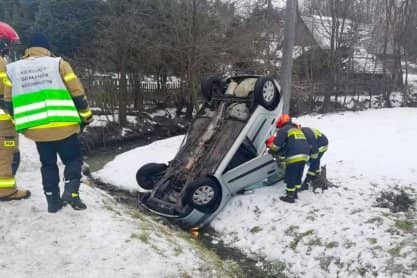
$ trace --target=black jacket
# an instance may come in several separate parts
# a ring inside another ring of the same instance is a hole
[[[310,152],[310,147],[304,134],[301,129],[292,123],[288,123],[278,130],[277,135],[274,141],[273,151],[281,153],[286,157],[286,163],[293,163],[303,161],[308,161]]]
[[[323,153],[328,150],[327,149],[328,143],[328,139],[322,132],[315,128],[303,127],[302,130],[311,148],[311,152],[310,154],[312,158],[316,158],[317,157],[319,153]]]

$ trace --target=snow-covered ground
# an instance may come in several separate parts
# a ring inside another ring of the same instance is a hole
[[[215,256],[206,252],[187,235],[180,231],[175,231],[132,209],[118,205],[111,196],[96,188],[87,185],[85,181],[81,189],[81,196],[88,206],[86,211],[75,211],[67,207],[55,214],[47,213],[46,199],[43,195],[40,174],[40,165],[35,145],[21,136],[22,163],[17,178],[20,185],[32,191],[32,198],[22,201],[0,202],[0,277],[164,277],[209,277],[226,275],[222,262]]]
[[[249,256],[265,259],[275,266],[277,272],[283,272],[292,277],[417,277],[417,221],[415,211],[404,213],[393,213],[386,209],[375,207],[376,199],[382,191],[403,189],[417,200],[417,171],[415,138],[417,134],[417,108],[394,108],[322,115],[305,116],[297,119],[301,125],[320,128],[330,139],[329,151],[324,156],[323,163],[327,165],[328,178],[339,188],[331,188],[322,193],[303,192],[295,204],[282,203],[278,198],[283,192],[283,183],[255,190],[254,194],[236,196],[211,224],[218,234],[218,239],[230,246],[239,248]],[[117,157],[95,175],[110,183],[131,189],[136,189],[135,172],[143,164],[149,162],[165,162],[172,158],[183,137],[178,136],[127,152]]]

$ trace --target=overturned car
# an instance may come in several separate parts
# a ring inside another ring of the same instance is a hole
[[[201,85],[202,93],[206,101],[198,112],[189,129],[175,157],[168,164],[150,163],[142,166],[138,171],[136,177],[139,185],[142,189],[139,195],[139,204],[148,210],[165,217],[171,219],[184,228],[199,228],[209,223],[224,207],[233,196],[245,189],[266,180],[277,179],[282,175],[282,171],[274,160],[272,156],[265,151],[265,140],[275,132],[275,118],[282,113],[282,106],[279,83],[272,78],[252,75],[241,75],[222,79],[214,77],[203,80]]]

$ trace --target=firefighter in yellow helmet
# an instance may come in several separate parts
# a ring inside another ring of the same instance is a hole
[[[15,174],[19,165],[20,157],[18,146],[18,135],[16,132],[10,116],[4,109],[4,86],[2,81],[6,76],[6,61],[4,57],[7,56],[12,45],[19,42],[19,36],[13,28],[4,22],[0,22],[0,201],[5,201],[25,199],[30,197],[30,191],[26,190],[18,189],[16,185]]]
[[[78,136],[80,132],[80,125],[89,123],[92,119],[92,113],[87,102],[82,85],[69,63],[59,57],[55,57],[51,54],[48,39],[41,33],[34,33],[31,38],[29,47],[26,51],[23,59],[7,65],[7,78],[4,98],[10,113],[14,118],[16,130],[35,142],[41,162],[42,183],[48,206],[48,212],[54,213],[61,209],[63,205],[70,204],[73,209],[80,210],[86,209],[86,205],[80,200],[79,191],[81,175],[82,157],[80,143]],[[65,166],[64,175],[65,186],[63,193],[60,197],[59,174],[57,162],[58,155]]]

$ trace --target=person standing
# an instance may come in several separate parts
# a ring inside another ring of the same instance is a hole
[[[305,179],[301,187],[300,191],[307,190],[313,181],[320,173],[320,165],[321,159],[324,154],[328,149],[328,138],[319,130],[315,128],[303,127],[302,126],[302,130],[305,135],[307,140],[310,145],[311,149],[309,164],[309,168]]]
[[[73,209],[78,210],[86,209],[86,205],[80,200],[79,191],[81,175],[82,157],[80,143],[78,136],[80,132],[80,125],[90,123],[92,119],[92,113],[90,109],[81,83],[69,63],[60,57],[54,57],[50,51],[49,42],[43,33],[34,33],[31,38],[29,48],[25,50],[23,59],[7,65],[7,76],[5,92],[5,101],[10,103],[9,107],[10,113],[14,118],[16,130],[36,142],[36,146],[40,158],[43,189],[47,200],[48,212],[54,213],[61,209],[64,204],[70,204]],[[65,166],[64,173],[64,192],[60,197],[59,178],[59,170],[57,164],[57,154]]]
[[[281,162],[282,168],[285,164],[285,173],[284,180],[286,184],[286,196],[279,197],[281,201],[293,203],[297,197],[297,190],[301,188],[301,182],[304,169],[306,163],[309,159],[310,147],[304,134],[297,124],[291,122],[291,117],[287,114],[282,114],[278,119],[276,123],[278,130],[275,137],[273,136],[267,139],[266,144],[272,153],[278,155],[278,157]]]
[[[15,129],[10,115],[6,112],[4,100],[4,86],[2,80],[7,77],[6,70],[6,65],[7,63],[4,57],[8,56],[10,50],[13,45],[14,44],[19,42],[19,37],[15,30],[11,26],[4,22],[0,22],[0,201],[6,201],[26,199],[30,197],[30,190],[17,189],[15,176],[20,162],[20,155],[18,147],[18,135]]]

